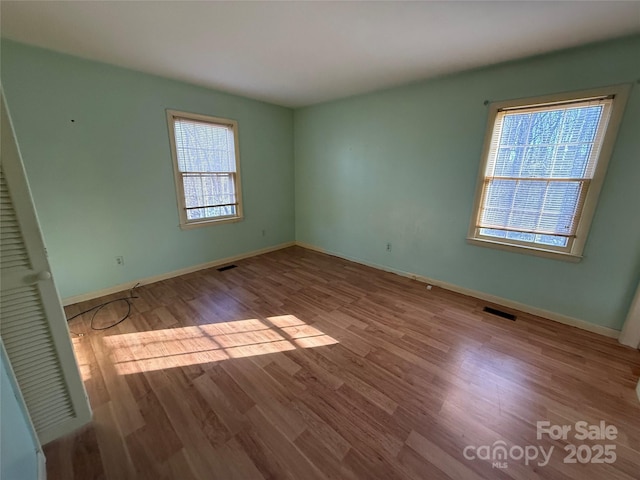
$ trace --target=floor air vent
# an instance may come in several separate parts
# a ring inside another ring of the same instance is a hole
[[[514,321],[516,320],[516,316],[512,314],[499,310],[489,307],[484,307],[483,311],[491,314],[495,315]]]
[[[237,267],[237,265],[231,264],[233,265],[229,265],[222,267],[218,268],[217,270],[221,272],[224,271],[232,269]]]

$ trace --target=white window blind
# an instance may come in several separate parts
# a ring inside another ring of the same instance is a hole
[[[554,248],[567,248],[575,236],[583,207],[594,175],[611,111],[612,98],[584,99],[548,105],[506,108],[496,113],[484,175],[480,207],[476,225],[479,235]]]
[[[236,124],[230,120],[228,124],[222,119],[205,120],[202,116],[192,116],[171,112],[169,116],[173,135],[175,167],[182,223],[201,223],[207,221],[239,217],[238,172],[238,164],[236,146]]]

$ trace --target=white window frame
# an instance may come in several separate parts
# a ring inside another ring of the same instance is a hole
[[[237,222],[243,219],[242,193],[241,189],[240,166],[239,144],[238,133],[238,125],[237,121],[224,118],[173,110],[166,110],[168,124],[177,201],[180,221],[180,228],[185,229],[191,229],[216,224]],[[235,171],[233,176],[236,196],[236,213],[233,215],[214,217],[202,219],[190,220],[187,218],[185,197],[183,179],[182,180],[183,172],[180,171],[178,162],[176,145],[175,130],[175,119],[182,119],[193,120],[218,126],[230,127],[233,131],[235,155]]]
[[[587,237],[596,208],[600,191],[605,177],[607,168],[615,143],[618,129],[629,94],[632,85],[619,85],[608,87],[529,98],[490,103],[481,165],[479,170],[473,209],[467,239],[468,243],[480,246],[576,262],[581,260]],[[575,237],[571,238],[566,247],[555,247],[503,238],[480,235],[479,219],[482,208],[487,166],[490,159],[492,139],[496,125],[496,118],[499,112],[511,109],[540,107],[558,105],[590,99],[607,98],[613,98],[608,123],[604,126],[605,130],[593,177],[586,186],[587,191],[581,211],[579,212]]]

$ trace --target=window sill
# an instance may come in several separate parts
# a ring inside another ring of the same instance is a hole
[[[214,225],[229,223],[235,223],[243,220],[243,216],[236,216],[232,217],[226,217],[218,219],[209,219],[201,221],[185,223],[178,225],[183,230],[188,230]]]
[[[513,252],[566,261],[575,263],[580,262],[583,257],[584,256],[571,253],[526,246],[505,243],[483,239],[473,238],[467,238],[467,243],[478,246],[491,248]]]

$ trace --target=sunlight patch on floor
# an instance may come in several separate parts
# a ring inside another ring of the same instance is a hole
[[[81,376],[82,380],[85,381],[92,379],[91,371],[92,365],[91,360],[86,353],[85,348],[82,348],[82,337],[72,337],[72,342],[78,366]]]
[[[108,336],[103,339],[106,345],[111,351],[111,358],[118,373],[123,375],[227,360],[237,358],[268,354],[301,348],[314,348],[338,343],[338,341],[312,326],[308,325],[293,315],[269,316],[266,320],[250,319],[194,326],[158,330]]]

